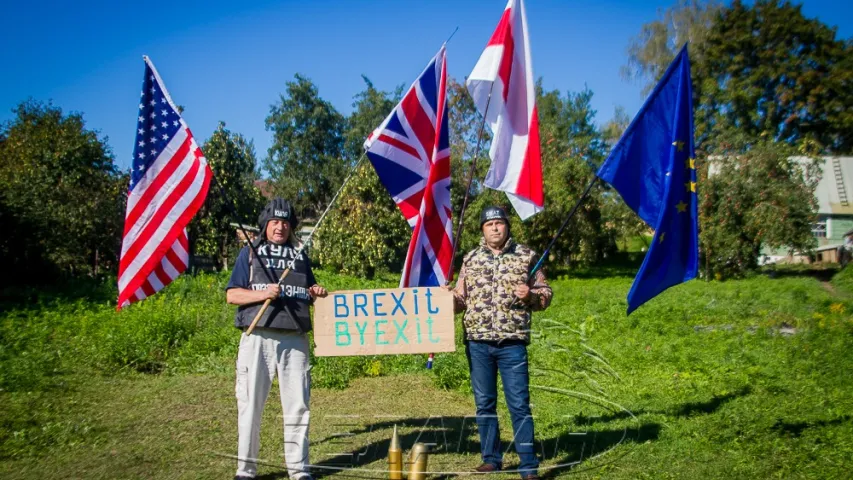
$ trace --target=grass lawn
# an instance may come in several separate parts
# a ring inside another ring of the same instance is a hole
[[[668,291],[627,318],[624,312],[632,277],[616,271],[604,278],[591,271],[554,278],[555,302],[549,310],[535,316],[535,338],[530,350],[536,429],[545,477],[621,478],[848,478],[853,459],[853,391],[848,372],[853,364],[853,270],[848,269],[826,283],[803,272],[723,282],[694,281]],[[223,276],[203,275],[183,279],[154,298],[117,315],[109,304],[111,289],[91,289],[81,293],[17,295],[27,301],[3,302],[0,322],[0,478],[231,478],[235,468],[236,424],[233,371],[238,333],[230,326],[232,309],[223,305]],[[422,357],[315,358],[310,453],[322,476],[381,478],[392,427],[397,424],[406,449],[417,440],[438,444],[429,461],[431,471],[451,472],[469,469],[479,463],[473,403],[461,344],[458,353],[437,355],[435,370],[425,371]],[[262,423],[261,478],[284,478],[281,417],[275,385]],[[367,283],[322,272],[319,279],[331,288],[376,287],[395,284],[390,277]],[[512,437],[504,404],[499,407],[504,440]],[[509,452],[504,463],[513,466],[518,459]]]

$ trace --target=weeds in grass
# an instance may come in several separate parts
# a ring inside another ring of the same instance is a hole
[[[748,279],[719,282],[694,281],[671,289],[627,317],[625,297],[632,281],[630,274],[609,277],[590,271],[578,276],[569,271],[553,282],[556,297],[550,309],[533,317],[536,334],[529,350],[531,367],[541,388],[532,394],[539,433],[559,459],[598,467],[591,474],[621,478],[842,477],[853,460],[853,391],[847,375],[853,350],[853,269],[836,272],[829,285],[810,275],[757,275]],[[28,462],[56,452],[93,447],[126,427],[77,416],[72,394],[80,382],[107,382],[116,375],[146,373],[143,378],[193,378],[185,373],[204,373],[223,377],[233,375],[239,332],[233,325],[234,307],[225,304],[223,290],[227,275],[202,274],[182,277],[158,295],[118,313],[106,298],[114,298],[114,286],[95,283],[88,298],[82,285],[72,294],[26,293],[27,301],[3,302],[0,331],[0,457]],[[312,358],[314,387],[346,389],[354,379],[410,372],[428,375],[439,388],[467,392],[470,386],[460,331],[457,352],[437,355],[433,371],[425,370],[426,355]],[[395,286],[397,280],[389,276],[368,282],[318,271],[318,279],[331,290]],[[581,447],[570,443],[582,429],[584,447],[638,453],[608,466],[581,455]],[[634,416],[589,402],[587,395],[617,403]],[[402,408],[418,408],[417,395],[398,399]],[[557,391],[578,392],[569,397]]]

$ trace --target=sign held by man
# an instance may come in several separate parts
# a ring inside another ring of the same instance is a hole
[[[342,356],[388,354],[408,354],[455,351],[454,310],[453,294],[441,288],[433,287],[419,287],[377,290],[342,291],[331,293],[327,298],[318,298],[315,302],[314,325],[315,355],[320,356]]]

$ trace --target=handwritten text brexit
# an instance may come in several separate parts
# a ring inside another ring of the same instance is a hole
[[[357,290],[333,292],[327,297],[317,299],[315,303],[314,322],[315,356],[377,355],[447,352],[455,351],[454,316],[454,300],[452,292],[436,287],[419,287],[375,290]]]
[[[437,343],[442,340],[433,331],[433,316],[441,311],[433,302],[433,293],[428,289],[419,298],[418,289],[401,291],[358,293],[350,295],[333,294],[335,319],[346,318],[335,322],[335,345],[340,346],[350,346],[355,341],[359,345],[392,345],[430,342]],[[420,315],[427,315],[422,323]],[[359,322],[358,317],[366,318]]]

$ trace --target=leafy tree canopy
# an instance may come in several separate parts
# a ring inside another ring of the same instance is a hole
[[[206,256],[227,263],[229,256],[233,259],[233,251],[236,246],[235,230],[229,223],[240,222],[249,226],[255,226],[258,213],[263,203],[263,198],[254,183],[257,178],[256,171],[256,158],[253,143],[247,140],[240,134],[229,131],[224,122],[220,122],[218,128],[204,144],[202,150],[213,172],[214,178],[204,205],[194,218],[189,229],[194,255]]]
[[[273,141],[263,165],[272,180],[275,193],[293,201],[303,217],[319,214],[329,202],[346,174],[348,162],[343,158],[345,119],[328,101],[321,99],[317,87],[307,78],[298,74],[293,81],[287,82],[286,93],[280,96],[279,102],[271,106],[270,113],[266,120],[267,130],[273,131]]]
[[[96,274],[98,267],[115,267],[120,242],[127,177],[119,173],[113,162],[113,157],[105,139],[101,139],[95,131],[86,129],[82,115],[77,113],[64,114],[59,107],[30,100],[20,104],[14,109],[15,117],[0,126],[0,207],[0,248],[6,272],[15,272],[16,266],[25,267],[18,274],[29,273],[44,282],[44,277],[56,272],[71,274]]]

